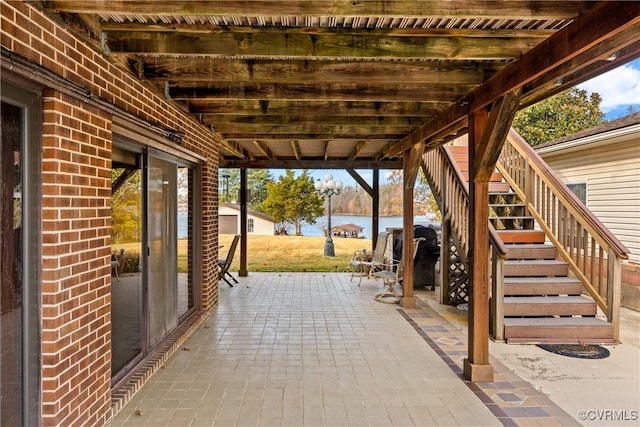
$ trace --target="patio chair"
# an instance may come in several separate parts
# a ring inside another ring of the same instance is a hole
[[[388,232],[380,232],[377,237],[376,244],[370,261],[354,255],[354,258],[349,265],[351,269],[351,279],[352,281],[356,271],[362,272],[361,273],[358,284],[359,287],[362,279],[366,270],[368,278],[369,279],[373,278],[373,273],[382,270],[385,264],[385,251]]]
[[[227,278],[227,276],[233,280],[237,284],[238,282],[231,274],[229,271],[236,249],[238,242],[240,238],[240,235],[235,235],[233,239],[226,257],[222,258],[218,258],[219,278],[222,278],[231,288],[233,285]]]
[[[401,284],[403,280],[403,260],[401,256],[400,260],[391,260],[385,264],[385,269],[373,273],[373,276],[382,278],[385,286],[384,291],[373,296],[377,302],[391,303],[399,303],[402,293],[396,291],[395,286]],[[419,243],[426,238],[421,237],[413,239],[413,255],[412,259],[415,259]]]
[[[120,280],[119,275],[119,271],[122,267],[123,263],[123,259],[125,250],[124,249],[120,249],[120,251],[113,251],[111,257],[111,263],[112,275],[116,276],[116,280],[119,282]]]

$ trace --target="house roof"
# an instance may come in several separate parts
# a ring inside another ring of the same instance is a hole
[[[350,233],[363,231],[364,229],[365,228],[356,224],[350,223],[349,224],[345,224],[333,226],[332,228],[332,232],[336,231]]]
[[[550,141],[533,147],[537,150],[558,146],[557,149],[564,144],[592,136],[606,133],[612,131],[640,124],[640,112],[637,112],[618,119],[606,122],[601,124],[552,141]]]
[[[255,210],[248,208],[247,209],[247,215],[263,219],[275,223],[275,218],[265,213]],[[240,212],[240,205],[235,204],[231,203],[224,203],[219,206],[222,207],[226,207],[237,211]]]
[[[522,0],[369,0],[293,0],[281,1],[197,0],[129,1],[50,0],[42,3],[45,10],[61,20],[115,64],[190,113],[212,132],[212,139],[220,143],[220,167],[401,169],[403,154],[420,143],[430,150],[466,132],[468,114],[502,104],[502,98],[518,93],[507,109],[527,106],[640,56],[640,2]]]

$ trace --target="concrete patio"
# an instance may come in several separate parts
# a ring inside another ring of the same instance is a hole
[[[623,344],[608,347],[612,356],[599,360],[574,359],[552,354],[534,346],[518,346],[490,343],[495,382],[471,384],[462,378],[462,360],[466,354],[466,312],[437,304],[433,291],[418,290],[419,308],[406,310],[396,305],[378,303],[371,297],[383,287],[379,281],[363,280],[360,287],[345,273],[252,273],[232,289],[221,283],[219,307],[114,418],[111,426],[506,426],[639,425],[638,414],[640,398],[640,339],[638,313],[624,310]]]

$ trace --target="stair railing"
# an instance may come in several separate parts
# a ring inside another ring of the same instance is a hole
[[[619,340],[619,313],[621,293],[621,261],[628,258],[628,252],[624,245],[598,220],[562,182],[543,160],[513,128],[509,134],[499,157],[497,166],[504,178],[523,201],[531,214],[545,233],[548,240],[558,248],[558,253],[568,265],[573,274],[581,281],[584,288],[596,302],[614,328],[614,339]]]
[[[423,156],[422,168],[438,204],[444,221],[450,221],[449,231],[465,269],[469,272],[469,241],[468,237],[469,207],[469,185],[456,163],[452,154],[447,146],[443,146],[426,152]],[[492,297],[491,302],[491,326],[495,339],[500,340],[504,339],[503,307],[504,303],[503,292],[504,279],[502,274],[504,261],[507,256],[507,250],[491,223],[489,223],[489,241],[487,262],[491,262]],[[442,287],[446,285],[443,280]]]

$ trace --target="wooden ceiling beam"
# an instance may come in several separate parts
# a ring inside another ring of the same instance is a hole
[[[214,33],[200,34],[150,32],[112,31],[105,34],[110,55],[126,54],[149,55],[193,55],[226,58],[272,58],[276,57],[308,59],[378,59],[433,60],[512,60],[520,56],[540,42],[540,38],[511,38],[495,37],[488,31],[485,37],[455,37],[441,36],[419,37],[399,37],[377,36],[366,33],[362,35],[343,35],[337,32],[329,34],[286,34],[271,31],[252,34]]]
[[[220,133],[224,138],[230,140],[240,140],[245,139],[268,140],[277,139],[292,140],[319,139],[334,140],[332,139],[349,140],[376,140],[397,141],[404,137],[408,133],[386,133],[382,132],[376,133],[371,133],[366,131],[361,133],[349,132],[356,129],[341,128],[343,129],[333,129],[331,128],[323,129],[327,132],[318,132],[314,133],[310,132],[300,131],[294,127],[290,127],[280,132],[268,132],[264,133],[254,132],[234,132]]]
[[[356,181],[363,189],[369,196],[373,197],[373,189],[362,177],[354,168],[348,168],[346,170],[352,178],[353,177]]]
[[[367,141],[362,140],[364,141],[358,141],[348,157],[348,160],[352,160],[351,161],[355,160],[358,156],[358,155],[367,144]]]
[[[475,154],[475,180],[479,182],[489,182],[494,171],[497,161],[510,128],[518,108],[521,95],[521,88],[498,99],[492,106],[485,129]]]
[[[292,150],[296,159],[296,160],[300,161],[302,157],[301,149],[298,141],[294,140],[292,140],[291,143]]]
[[[488,30],[484,29],[456,28],[424,28],[420,27],[398,28],[372,28],[346,27],[334,28],[317,26],[316,27],[251,26],[229,25],[218,25],[207,22],[194,24],[188,23],[169,23],[105,22],[99,26],[100,30],[106,33],[115,32],[145,32],[149,33],[158,32],[162,33],[211,34],[227,33],[240,34],[257,34],[274,33],[294,35],[330,35],[338,33],[342,35],[400,37],[436,37],[441,36],[465,38],[485,38]],[[507,38],[535,38],[544,39],[553,34],[556,30],[542,29],[511,28],[507,29],[500,28],[489,30],[492,37]]]
[[[580,16],[570,24],[530,51],[517,61],[498,73],[430,121],[417,129],[402,140],[385,149],[385,153],[390,156],[399,155],[417,143],[422,142],[445,129],[459,125],[469,113],[486,106],[496,99],[529,83],[542,76],[552,74],[555,69],[571,62],[574,58],[581,56],[582,63],[574,63],[573,69],[578,71],[589,57],[599,58],[601,53],[596,47],[601,43],[611,43],[615,41],[623,46],[640,40],[640,2],[611,1],[598,3],[590,13]]]
[[[169,97],[176,101],[188,101],[192,99],[207,100],[280,100],[335,101],[407,102],[427,100],[434,102],[443,102],[463,96],[473,89],[476,85],[409,85],[400,84],[370,85],[364,83],[357,85],[328,84],[324,85],[283,84],[270,84],[258,85],[238,83],[238,84],[197,86],[192,88],[169,88]]]
[[[227,115],[236,116],[249,116],[270,115],[281,116],[296,115],[300,117],[311,117],[316,118],[320,116],[376,117],[380,116],[391,117],[430,117],[446,108],[449,102],[387,102],[365,101],[333,101],[303,100],[299,101],[289,100],[271,100],[266,108],[257,100],[234,99],[230,100],[205,100],[193,98],[189,102],[190,113],[217,116]]]
[[[265,142],[257,140],[253,140],[253,145],[266,157],[270,160],[277,160],[277,157],[270,149]]]
[[[333,83],[358,84],[364,81],[370,84],[388,84],[392,75],[394,81],[406,84],[481,84],[487,77],[504,68],[508,63],[487,61],[458,63],[437,61],[405,62],[375,61],[287,60],[261,60],[202,58],[189,56],[180,58],[170,57],[144,57],[144,75],[147,80],[162,83],[169,80],[173,87],[183,87],[182,82],[192,86],[197,82],[235,83],[241,81],[254,84],[275,83],[285,81],[290,84]]]
[[[362,158],[354,161],[349,161],[345,159],[338,159],[318,157],[316,158],[307,158],[300,161],[293,158],[280,158],[276,160],[271,160],[263,158],[257,158],[253,160],[247,160],[229,159],[221,158],[219,166],[227,168],[240,168],[277,169],[345,169],[349,168],[364,169],[402,169],[402,161],[397,159],[381,161],[377,161],[373,159],[366,159]]]
[[[517,0],[508,1],[500,0],[469,0],[462,2],[439,2],[407,0],[376,0],[362,1],[344,0],[284,1],[262,0],[243,1],[233,0],[163,0],[162,3],[124,0],[53,0],[49,2],[51,8],[60,12],[102,14],[152,15],[207,16],[288,16],[321,17],[334,16],[338,17],[369,16],[396,17],[400,16],[419,17],[426,17],[519,19],[523,18],[550,19],[568,19],[588,10],[593,6],[593,2],[585,1],[571,1],[541,0],[533,2]]]
[[[335,126],[349,126],[356,125],[360,126],[395,127],[416,127],[420,125],[425,121],[424,117],[416,117],[406,116],[402,117],[392,116],[387,117],[382,115],[365,117],[338,116],[324,115],[318,120],[319,115],[315,117],[294,115],[286,116],[273,115],[263,116],[239,116],[206,114],[199,113],[203,124],[213,124],[218,132],[223,132],[227,128],[231,128],[240,129],[244,127],[251,129],[257,125],[276,126],[282,126],[286,125],[295,126],[308,126],[321,124]]]

